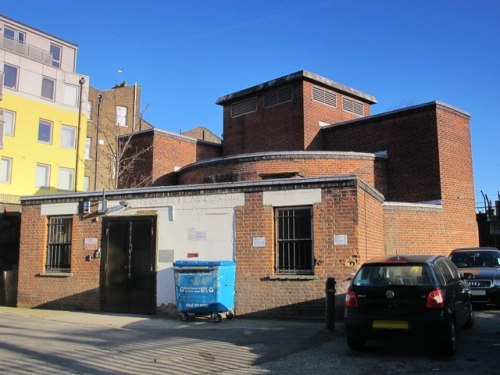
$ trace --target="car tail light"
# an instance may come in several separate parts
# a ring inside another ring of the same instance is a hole
[[[444,297],[443,293],[441,289],[437,289],[428,293],[426,300],[426,308],[431,309],[440,309],[444,308]]]
[[[345,301],[345,307],[353,308],[358,307],[358,301],[357,296],[355,292],[351,290],[349,290],[346,292]]]

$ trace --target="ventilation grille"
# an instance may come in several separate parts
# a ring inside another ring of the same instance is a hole
[[[324,90],[318,87],[313,86],[312,91],[313,100],[327,105],[333,107],[337,107],[337,96],[336,94],[329,91]]]
[[[362,116],[364,115],[364,107],[362,103],[349,99],[344,97],[342,101],[343,110],[347,112],[348,112]]]
[[[257,109],[257,99],[258,98],[254,97],[252,98],[233,103],[231,106],[231,116],[234,117],[240,116],[248,113],[255,112]]]
[[[279,89],[264,94],[264,107],[266,108],[274,106],[280,104],[292,101],[293,97],[293,91],[291,86]]]

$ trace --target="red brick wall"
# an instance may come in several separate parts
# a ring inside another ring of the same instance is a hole
[[[264,92],[260,92],[235,100],[235,102],[257,96],[257,111],[236,117],[231,117],[231,103],[224,104],[224,132],[223,137],[224,155],[230,155],[268,151],[275,151],[322,150],[322,139],[320,132],[319,121],[331,123],[359,118],[359,116],[342,110],[342,98],[344,94],[332,89],[324,89],[337,93],[337,108],[328,106],[312,100],[312,86],[321,86],[305,80],[299,80],[291,83],[287,83],[281,87],[289,85],[293,86],[293,101],[280,104],[272,107],[264,108],[263,101]],[[370,115],[370,106],[363,102],[365,115]]]
[[[443,209],[439,206],[433,207],[428,207],[416,205],[395,205],[384,205],[384,225],[385,249],[387,254],[439,254],[448,255],[449,251],[446,242],[447,224],[443,213]]]
[[[323,129],[323,143],[325,150],[340,151],[374,152],[387,151],[388,155],[387,168],[387,186],[386,199],[392,201],[420,202],[441,199],[439,158],[436,111],[436,105],[428,105],[386,115],[377,116]]]
[[[189,167],[178,172],[178,183],[182,185],[187,184],[196,184],[214,182],[262,180],[261,174],[297,173],[304,177],[312,177],[331,176],[349,174],[356,174],[367,182],[381,191],[385,192],[385,159],[358,155],[348,155],[340,153],[336,155],[316,155],[312,154],[304,155],[290,153],[285,155],[264,154],[245,157],[221,160]]]
[[[121,138],[120,141],[122,153],[119,179],[118,180],[118,188],[130,188],[148,186],[152,186],[152,174],[154,148],[151,136],[152,132],[148,132],[131,135],[131,138]]]
[[[447,230],[445,234],[445,243],[444,247],[448,252],[457,247],[478,246],[479,242],[478,233],[478,228],[475,215],[475,200],[473,178],[470,134],[469,117],[450,108],[438,106],[437,112],[439,148],[439,162],[441,173],[441,185],[443,208],[447,224]]]
[[[73,215],[71,259],[71,274],[66,277],[44,276],[47,236],[47,217],[40,215],[40,206],[23,206],[19,272],[18,281],[18,307],[42,307],[56,309],[71,309],[93,311],[98,311],[100,307],[99,276],[100,270],[100,259],[94,259],[88,262],[85,257],[94,253],[84,249],[84,238],[101,238],[101,222],[96,222],[91,219],[80,220],[79,215]]]
[[[235,213],[237,274],[236,313],[240,315],[247,314],[281,318],[301,317],[324,319],[324,309],[325,285],[327,277],[334,277],[338,280],[337,293],[343,293],[348,283],[347,280],[358,267],[361,256],[370,258],[383,253],[381,199],[369,194],[361,198],[365,204],[360,203],[358,199],[364,193],[356,185],[347,183],[335,187],[322,189],[322,202],[313,205],[313,222],[315,267],[314,278],[308,280],[294,279],[273,279],[275,255],[274,248],[274,207],[263,206],[262,193],[246,194],[245,206],[237,208]],[[334,246],[332,239],[335,233],[347,235],[348,244]],[[252,248],[252,240],[254,236],[266,238],[266,246],[262,248]],[[359,238],[359,231],[363,232],[361,244]]]

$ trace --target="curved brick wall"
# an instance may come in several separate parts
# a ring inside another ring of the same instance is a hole
[[[354,174],[359,176],[377,189],[383,194],[385,193],[385,171],[386,159],[377,157],[373,154],[346,152],[271,152],[250,154],[213,159],[189,165],[177,171],[178,185],[222,182],[251,181],[275,177],[292,177],[296,175],[302,177],[316,177]]]

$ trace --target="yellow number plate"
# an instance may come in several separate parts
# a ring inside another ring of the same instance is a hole
[[[374,320],[372,325],[373,329],[390,329],[407,330],[409,329],[409,325],[407,321],[392,321],[378,320]]]

